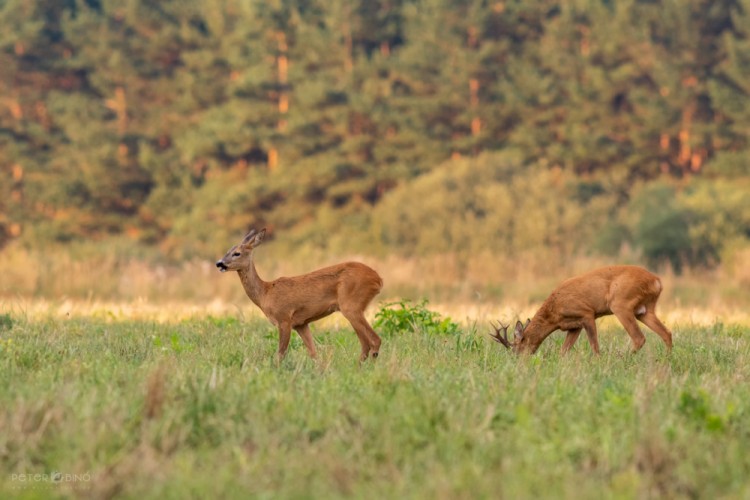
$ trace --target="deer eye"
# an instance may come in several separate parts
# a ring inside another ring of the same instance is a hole
[[[232,256],[237,257],[241,256],[241,253],[239,252],[234,252],[232,255]]]

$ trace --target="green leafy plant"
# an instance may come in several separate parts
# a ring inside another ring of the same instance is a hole
[[[415,304],[408,300],[402,300],[384,304],[376,314],[373,325],[383,335],[387,337],[400,333],[409,331],[416,332],[422,332],[433,335],[455,335],[460,334],[460,326],[448,317],[443,318],[440,314],[427,308],[428,301],[424,299],[420,302]]]
[[[679,412],[692,421],[710,431],[723,431],[726,426],[725,419],[720,415],[712,410],[709,395],[702,391],[696,393],[685,391],[681,394],[678,409]]]

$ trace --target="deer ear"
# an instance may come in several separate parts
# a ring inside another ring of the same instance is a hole
[[[252,239],[255,235],[256,234],[256,230],[255,229],[251,229],[245,236],[240,244],[242,246],[249,244]]]
[[[527,320],[523,328],[524,328],[524,330],[527,328],[530,323],[530,319],[528,317]]]
[[[524,325],[519,321],[518,320],[515,326],[514,333],[516,339],[520,340],[524,337],[523,336]]]
[[[248,248],[254,248],[261,244],[264,238],[266,233],[266,229],[265,228],[257,232],[252,231],[246,236],[242,243],[242,246]]]
[[[255,235],[253,245],[256,246],[260,244],[264,239],[266,232],[266,228],[263,228]]]

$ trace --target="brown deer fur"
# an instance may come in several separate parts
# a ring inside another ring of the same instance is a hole
[[[247,295],[279,330],[279,343],[278,354],[279,360],[285,356],[289,343],[292,329],[296,330],[302,339],[311,357],[317,356],[315,346],[308,324],[339,310],[351,324],[357,334],[362,348],[360,360],[364,361],[370,354],[374,359],[378,356],[381,340],[365,318],[364,311],[373,298],[380,292],[383,283],[378,273],[366,265],[355,262],[345,262],[295,277],[284,277],[266,282],[259,277],[253,261],[252,252],[263,240],[265,233],[265,229],[258,232],[254,230],[247,234],[241,243],[233,247],[216,265],[221,271],[237,271]]]
[[[534,353],[551,333],[558,329],[568,332],[561,351],[565,354],[575,343],[582,329],[586,331],[589,342],[595,354],[600,354],[595,320],[599,317],[614,314],[630,336],[634,353],[645,344],[645,338],[636,321],[641,321],[660,336],[670,351],[672,347],[672,334],[656,316],[655,308],[662,289],[661,279],[642,267],[620,265],[600,268],[565,281],[556,288],[544,302],[532,319],[526,325],[516,322],[514,343],[507,340],[507,326],[504,339],[497,328],[493,339],[518,352]]]

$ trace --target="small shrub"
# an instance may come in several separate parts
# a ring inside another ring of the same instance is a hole
[[[424,299],[417,305],[408,300],[403,300],[384,304],[375,316],[374,325],[385,337],[408,331],[416,332],[418,331],[433,335],[455,335],[460,333],[459,325],[452,321],[450,317],[442,318],[440,314],[427,308],[428,301]]]

